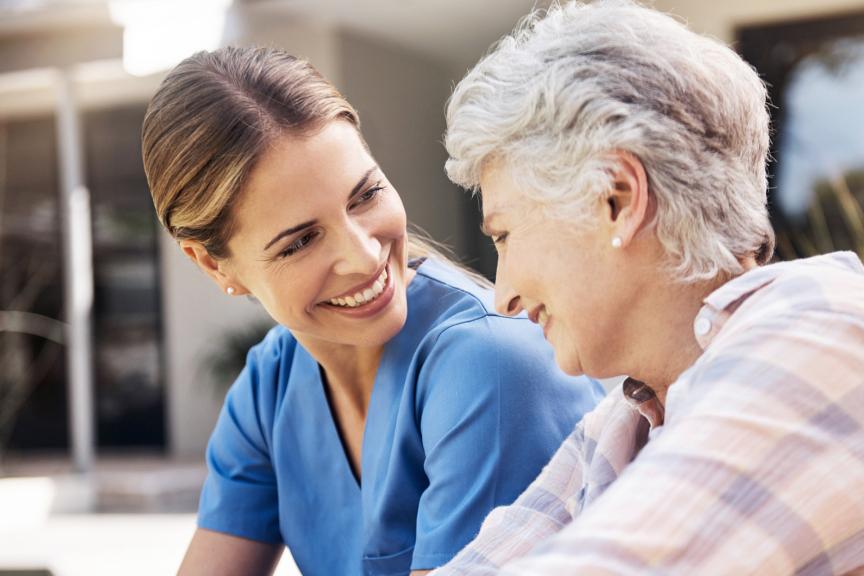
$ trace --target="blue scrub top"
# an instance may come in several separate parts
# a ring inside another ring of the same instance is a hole
[[[558,368],[540,329],[525,317],[507,318],[494,313],[492,292],[478,287],[453,267],[426,259],[408,287],[408,316],[405,326],[385,347],[370,401],[362,449],[362,485],[355,479],[328,403],[318,364],[284,327],[276,327],[249,353],[246,367],[229,392],[207,450],[209,473],[201,495],[198,526],[254,540],[286,544],[303,575],[406,574],[411,570],[432,569],[445,563],[475,536],[484,517],[493,507],[511,503],[541,470],[573,427],[602,398],[602,387],[592,379],[567,377]]]

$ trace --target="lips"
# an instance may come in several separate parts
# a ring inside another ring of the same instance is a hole
[[[544,306],[540,311],[538,315],[538,323],[545,328],[549,320],[549,316]]]
[[[365,281],[335,296],[319,302],[318,305],[343,311],[358,310],[363,308],[374,302],[390,291],[392,283],[392,272],[390,268],[390,260],[391,254],[388,253],[376,274]]]
[[[544,305],[533,308],[528,314],[529,319],[542,327],[544,334],[548,338],[548,327],[550,323],[550,317]]]
[[[371,284],[367,283],[358,287],[353,290],[346,293],[342,296],[331,298],[327,303],[333,306],[354,308],[371,302],[378,298],[384,291],[389,276],[387,267],[385,266],[378,276]]]
[[[529,311],[528,316],[531,321],[538,324],[544,324],[549,315],[546,311],[545,306],[540,305]]]
[[[377,292],[378,288],[374,287],[377,282],[380,286],[380,280],[385,270],[372,280],[354,288],[354,295],[361,291],[372,290],[372,299],[363,301],[359,305],[352,295],[351,297],[354,301],[354,306],[348,304],[348,296],[340,296],[336,298],[337,304],[326,301],[319,304],[330,314],[335,314],[343,318],[347,318],[356,320],[373,318],[388,310],[395,297],[396,291],[396,280],[392,275],[392,271],[387,265],[385,283],[381,291]],[[338,304],[339,299],[345,300],[345,305]]]
[[[545,310],[544,313],[541,315],[540,324],[542,326],[544,337],[548,342],[549,336],[550,327],[552,326],[553,322],[551,317],[546,316]]]

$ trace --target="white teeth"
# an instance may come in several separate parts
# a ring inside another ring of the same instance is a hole
[[[370,288],[368,288],[362,292],[355,293],[353,296],[349,296],[342,298],[334,298],[329,300],[330,304],[335,306],[352,307],[357,307],[373,300],[379,296],[383,292],[388,276],[386,268]]]

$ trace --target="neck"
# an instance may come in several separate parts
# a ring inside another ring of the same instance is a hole
[[[654,390],[659,400],[665,405],[666,392],[679,376],[699,358],[703,351],[694,334],[693,323],[706,297],[735,276],[722,276],[712,280],[682,285],[665,277],[654,284],[653,289],[645,289],[645,297],[640,303],[642,314],[636,325],[651,327],[647,332],[643,329],[634,332],[639,340],[638,345],[633,345],[634,354],[629,363],[635,368],[630,375],[646,384]],[[757,266],[752,258],[742,261],[744,272]]]
[[[697,360],[702,352],[693,332],[693,320],[701,307],[703,299],[711,290],[700,290],[695,286],[681,287],[669,287],[654,296],[652,305],[647,309],[649,315],[655,316],[649,324],[652,328],[649,333],[643,334],[645,342],[635,350],[638,357],[632,364],[639,367],[632,375],[649,386],[656,394],[661,403],[665,404],[666,391],[679,375]]]
[[[379,365],[384,350],[383,346],[365,347],[310,341],[298,337],[298,340],[322,368],[324,378],[330,392],[344,398],[361,414],[366,414]]]

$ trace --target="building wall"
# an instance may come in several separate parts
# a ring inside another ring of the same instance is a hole
[[[175,457],[203,457],[203,451],[222,404],[223,397],[218,380],[208,369],[206,362],[216,351],[228,333],[267,319],[267,315],[258,304],[241,297],[230,297],[222,293],[215,284],[184,255],[171,237],[163,231],[160,236],[163,318],[166,377],[166,405],[170,450]]]
[[[340,89],[360,114],[363,133],[377,161],[402,198],[409,220],[427,231],[432,237],[449,245],[459,254],[467,254],[471,250],[469,226],[471,206],[466,195],[448,180],[443,167],[447,157],[442,141],[445,128],[444,106],[451,89],[451,78],[444,66],[423,56],[367,37],[347,32],[339,34]]]
[[[122,53],[122,29],[115,26],[91,24],[70,29],[52,29],[29,33],[17,33],[0,38],[0,73],[35,68],[72,66],[81,63],[120,57]]]
[[[734,42],[736,28],[748,24],[809,18],[858,10],[864,10],[864,0],[727,0],[723,2],[712,0],[654,0],[653,5],[658,9],[673,13],[685,19],[692,29],[727,42]]]

